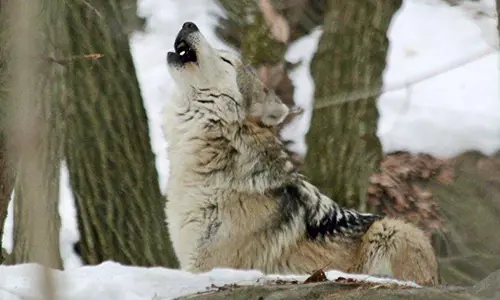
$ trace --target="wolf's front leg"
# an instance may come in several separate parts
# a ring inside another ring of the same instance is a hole
[[[374,222],[363,236],[357,254],[356,264],[351,272],[390,277],[401,280],[413,281],[421,285],[435,284],[439,284],[437,259],[429,240],[420,229],[412,225],[401,220],[386,218]]]

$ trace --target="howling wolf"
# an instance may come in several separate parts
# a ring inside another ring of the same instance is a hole
[[[168,181],[166,210],[168,228],[175,252],[183,269],[193,272],[207,271],[213,268],[257,269],[269,274],[305,274],[321,268],[390,277],[425,284],[436,284],[438,280],[437,261],[431,244],[421,230],[400,220],[364,213],[341,207],[311,184],[295,169],[285,148],[273,129],[283,121],[289,110],[273,92],[265,88],[254,71],[243,63],[237,55],[230,52],[215,49],[210,45],[193,22],[185,22],[174,43],[175,52],[169,52],[167,57],[168,69],[177,87],[172,98],[162,111],[162,128],[167,139],[170,162],[170,176]]]

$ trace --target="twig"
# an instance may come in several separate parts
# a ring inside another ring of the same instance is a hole
[[[403,82],[384,89],[374,88],[368,88],[362,91],[356,91],[339,93],[331,97],[323,97],[315,100],[316,104],[313,108],[314,110],[339,105],[350,102],[355,102],[360,100],[364,100],[381,95],[388,92],[400,90],[428,80],[437,76],[478,60],[492,53],[498,52],[498,49],[492,48],[484,49],[476,53],[475,55],[455,61],[447,66],[418,76],[411,81]],[[324,98],[329,100],[323,102]]]
[[[58,59],[51,57],[48,58],[49,61],[52,62],[62,65],[66,65],[77,60],[97,60],[103,57],[105,55],[96,53],[97,54],[92,54],[82,55],[72,56],[68,58],[64,58]]]

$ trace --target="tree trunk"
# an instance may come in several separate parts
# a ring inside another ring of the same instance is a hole
[[[112,0],[104,1],[67,1],[69,7],[66,21],[72,38],[69,46],[74,58],[67,63],[69,70],[70,104],[67,114],[68,130],[65,152],[72,187],[78,212],[78,220],[80,235],[80,251],[84,262],[88,264],[98,264],[106,260],[112,260],[128,265],[177,267],[177,261],[173,252],[165,222],[164,204],[166,200],[160,191],[154,155],[151,148],[148,125],[129,45],[128,35],[136,27],[133,23],[137,21],[135,0]],[[97,58],[83,55],[100,54],[102,58]]]
[[[2,239],[5,220],[7,216],[7,211],[14,184],[14,177],[8,162],[6,141],[7,137],[6,126],[6,117],[8,114],[5,110],[8,99],[7,85],[8,75],[6,68],[6,56],[8,55],[6,47],[6,33],[4,28],[8,26],[6,18],[6,12],[4,8],[6,4],[6,0],[0,0],[0,28],[2,28],[2,32],[0,32],[0,104],[2,108],[0,111],[0,250],[2,250]],[[0,255],[0,264],[4,258],[4,252],[2,251]]]
[[[315,95],[315,107],[307,140],[308,148],[305,167],[309,179],[325,193],[340,204],[366,211],[366,192],[369,177],[378,165],[382,154],[381,146],[376,134],[378,113],[376,103],[382,84],[382,73],[385,69],[388,44],[387,31],[393,15],[402,4],[401,0],[382,1],[376,0],[353,1],[349,0],[328,1],[324,24],[324,32],[311,65],[311,72],[316,86]],[[354,93],[363,96],[353,101],[349,101]]]
[[[7,116],[8,134],[8,155],[11,165],[15,167],[17,175],[15,187],[16,195],[14,206],[14,245],[12,255],[8,258],[8,263],[22,263],[35,262],[53,268],[61,269],[62,265],[59,250],[60,219],[58,213],[59,172],[62,149],[60,145],[62,130],[59,107],[64,94],[63,71],[61,67],[53,64],[48,58],[57,54],[58,43],[64,43],[64,32],[60,26],[60,7],[52,2],[17,0],[6,3],[9,8],[7,34],[9,45],[7,61],[9,74],[12,76],[8,86],[10,97],[7,107],[10,111]]]
[[[0,133],[0,237],[2,237],[4,232],[4,224],[7,216],[7,212],[14,184],[14,182],[11,170],[7,160],[6,138],[3,126]],[[0,263],[2,263],[5,254],[3,250],[2,240],[0,238],[0,250],[2,250],[0,254]],[[5,103],[5,99],[2,95],[1,103]],[[4,119],[2,114],[2,121]],[[0,112],[3,114],[5,112]]]
[[[497,46],[500,46],[500,0],[496,0],[497,19],[497,30],[499,37],[499,42],[498,40],[499,45]]]

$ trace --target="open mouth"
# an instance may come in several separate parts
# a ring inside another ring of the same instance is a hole
[[[174,48],[175,52],[179,57],[179,59],[182,63],[195,62],[197,61],[196,53],[186,40],[182,37],[178,37],[175,42],[174,44]]]
[[[174,52],[168,52],[167,59],[168,64],[175,65],[182,65],[190,62],[197,63],[196,44],[193,45],[192,40],[196,38],[191,35],[194,33],[199,32],[198,27],[193,23],[188,21],[183,24],[181,29],[177,35],[174,44]]]

